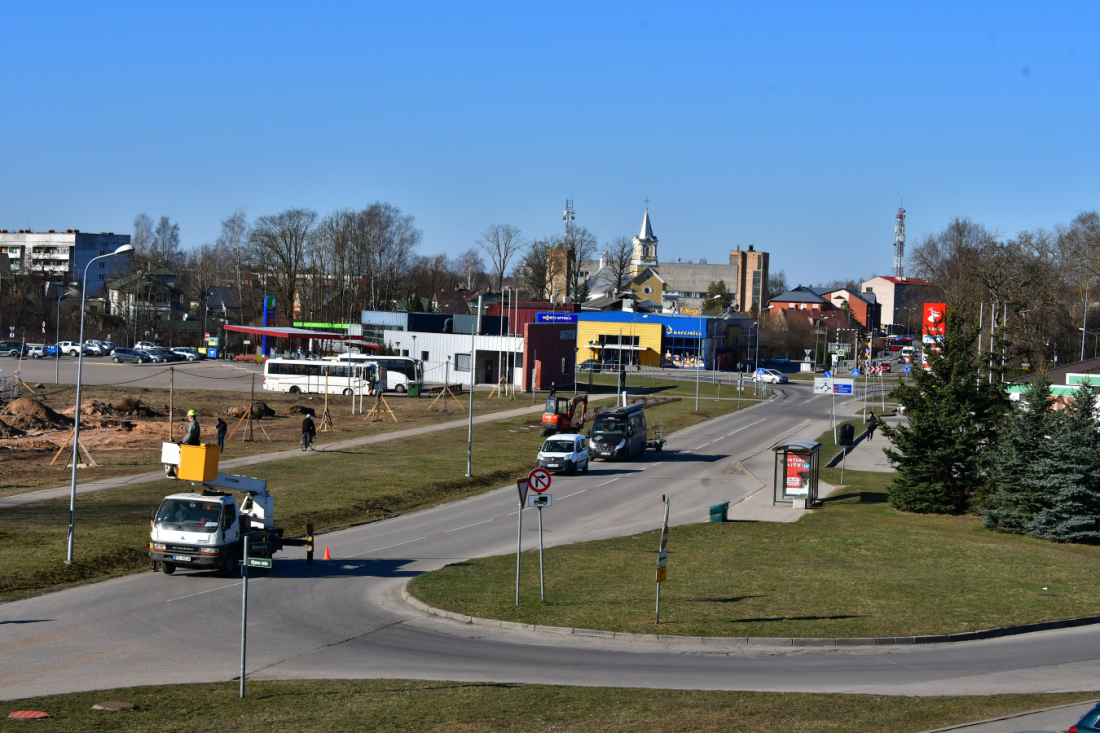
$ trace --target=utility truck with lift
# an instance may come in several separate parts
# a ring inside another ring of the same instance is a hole
[[[183,445],[167,442],[162,444],[161,459],[168,477],[197,484],[195,490],[171,494],[163,499],[159,507],[151,511],[150,560],[153,570],[159,565],[164,573],[170,575],[178,568],[190,568],[235,573],[243,555],[244,537],[248,537],[249,557],[270,558],[284,546],[283,530],[274,524],[274,498],[267,490],[267,480],[218,472],[219,450],[216,445]],[[240,502],[230,491],[244,496]]]

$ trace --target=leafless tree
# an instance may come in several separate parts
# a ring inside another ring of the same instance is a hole
[[[150,264],[154,266],[163,266],[178,273],[184,264],[184,256],[180,246],[180,237],[179,224],[171,222],[169,217],[162,215],[155,229],[149,251]]]
[[[523,247],[520,230],[508,224],[492,224],[487,227],[477,244],[488,255],[494,278],[493,284],[498,292],[502,289],[504,276],[512,259],[516,256]]]
[[[422,232],[415,227],[414,216],[404,214],[399,208],[383,202],[376,202],[359,214],[353,242],[357,250],[356,257],[369,284],[371,308],[391,307],[400,295],[400,283],[407,274],[412,253],[421,241]]]
[[[459,274],[463,279],[464,287],[468,290],[473,290],[480,276],[484,273],[485,265],[483,260],[478,252],[477,248],[470,248],[456,257],[451,266],[455,272]]]
[[[544,300],[547,296],[548,286],[552,278],[550,250],[555,243],[547,239],[540,239],[530,242],[523,252],[522,256],[513,274],[513,278],[519,287],[527,291],[534,300]]]
[[[620,236],[614,240],[607,253],[607,266],[609,271],[606,281],[610,290],[607,297],[616,297],[628,287],[631,279],[631,265],[633,257],[633,244],[631,238]]]
[[[358,213],[350,210],[343,209],[332,212],[318,223],[315,234],[316,246],[327,248],[330,254],[328,259],[330,268],[327,274],[333,287],[338,290],[338,296],[331,302],[339,307],[339,322],[346,322],[354,316],[357,321],[361,304],[358,294],[362,291],[357,286],[361,272],[355,250],[355,237]]]
[[[249,264],[248,259],[248,246],[249,226],[242,209],[238,209],[220,222],[221,231],[216,241],[216,245],[223,250],[231,269],[233,280],[233,288],[237,295],[238,302],[242,309],[242,318],[245,318],[244,307],[246,295],[245,288]]]
[[[276,306],[286,324],[293,323],[298,279],[305,263],[307,243],[317,216],[313,211],[299,208],[286,210],[278,214],[260,217],[251,232],[250,243],[256,263],[263,275],[268,278],[268,289],[276,294],[277,300]]]
[[[568,263],[568,289],[571,294],[579,289],[580,266],[581,262],[593,259],[598,249],[597,238],[584,227],[576,227],[571,230],[570,234],[560,240],[562,245],[567,251]]]

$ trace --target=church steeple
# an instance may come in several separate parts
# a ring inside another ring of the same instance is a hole
[[[636,275],[647,267],[657,270],[658,266],[657,248],[658,240],[653,232],[647,206],[639,235],[633,238],[633,256],[631,266],[632,274]]]

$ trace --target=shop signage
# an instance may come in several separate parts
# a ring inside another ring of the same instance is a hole
[[[577,314],[573,313],[540,312],[536,314],[536,323],[577,323]]]
[[[946,309],[946,304],[940,303],[924,303],[924,316],[923,320],[924,326],[924,335],[934,337],[943,337],[945,328],[944,321]]]
[[[675,330],[671,324],[665,325],[665,334],[669,336],[683,336],[698,337],[702,334],[697,330]]]

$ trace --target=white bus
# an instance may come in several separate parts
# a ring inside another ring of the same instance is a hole
[[[327,390],[328,394],[356,395],[361,394],[372,394],[369,390],[369,381],[373,372],[376,382],[376,388],[387,389],[387,370],[378,364],[341,364],[331,361],[319,361],[275,358],[264,362],[263,390],[296,393],[323,393]]]
[[[423,382],[423,366],[420,360],[409,357],[391,356],[378,356],[362,354],[341,354],[335,361],[339,363],[350,362],[356,364],[376,364],[387,372],[387,389],[402,393],[406,393],[408,381]]]

